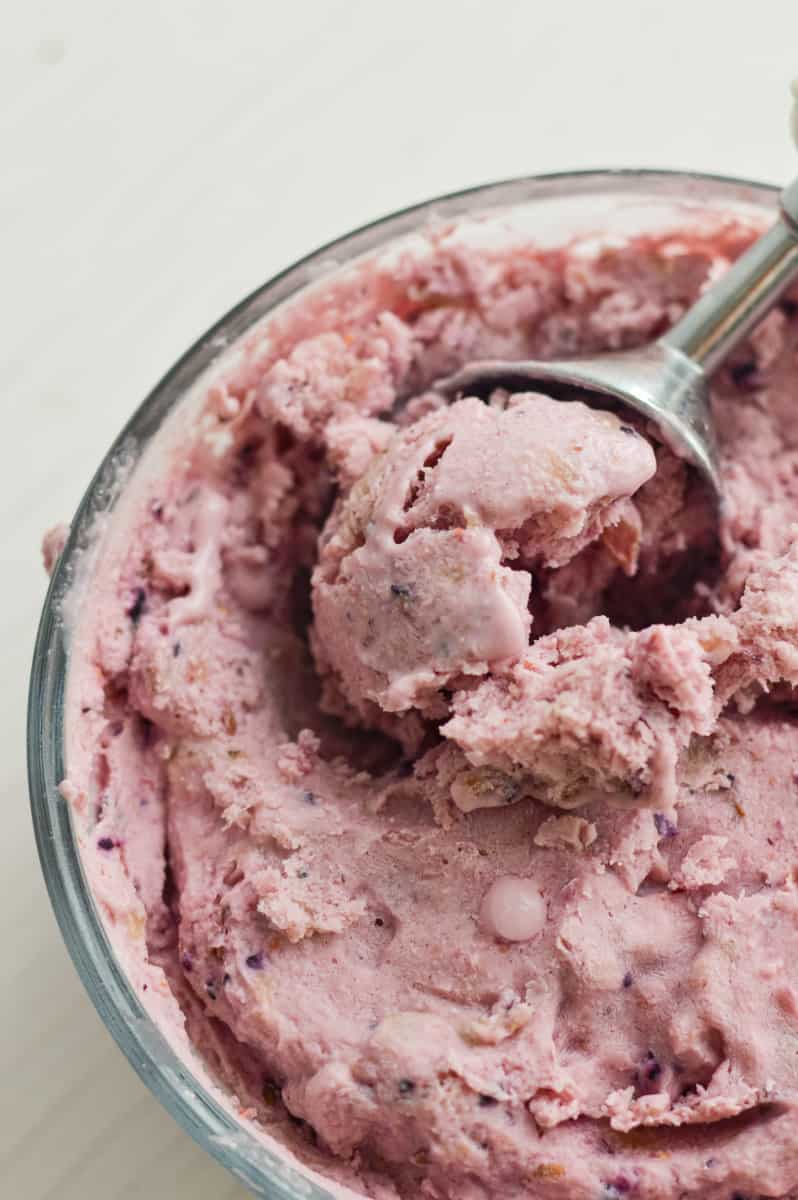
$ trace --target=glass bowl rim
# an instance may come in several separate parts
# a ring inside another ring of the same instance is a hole
[[[341,267],[364,253],[412,231],[427,217],[448,218],[540,200],[579,195],[655,192],[658,198],[691,199],[691,191],[709,201],[724,198],[761,206],[772,204],[779,190],[775,185],[722,174],[642,168],[596,169],[522,176],[439,195],[375,219],[320,246],[259,285],[200,336],[155,385],[131,416],[98,467],[77,509],[45,597],[33,654],[27,711],[27,753],[30,802],[37,847],[49,896],[64,942],[95,1009],[140,1078],[183,1129],[255,1193],[273,1200],[332,1200],[333,1194],[311,1180],[299,1167],[284,1165],[244,1124],[236,1121],[194,1076],[142,1008],[113,951],[85,879],[69,807],[58,789],[64,766],[63,721],[67,657],[60,612],[78,554],[86,544],[95,516],[113,506],[116,497],[108,489],[109,474],[121,455],[135,446],[137,460],[164,420],[216,358],[258,320],[318,278],[318,268],[327,257],[341,255]]]

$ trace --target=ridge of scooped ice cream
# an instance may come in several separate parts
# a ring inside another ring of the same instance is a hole
[[[728,616],[714,615],[672,626],[658,625],[636,632],[614,628],[605,617],[540,638],[504,677],[487,679],[452,696],[452,716],[439,730],[453,743],[443,761],[452,802],[463,812],[510,803],[528,795],[561,808],[578,808],[590,803],[599,794],[613,797],[615,803],[655,804],[665,811],[676,802],[679,760],[695,736],[708,737],[731,699],[744,712],[774,686],[798,687],[798,638],[794,613],[798,610],[798,549],[794,545],[787,554],[750,572],[738,609]]]
[[[331,673],[348,702],[360,712],[367,701],[390,713],[415,708],[434,716],[444,713],[437,693],[465,677],[481,677],[516,662],[528,646],[531,624],[529,601],[533,571],[539,564],[556,569],[600,537],[629,574],[634,571],[641,524],[630,498],[655,471],[655,456],[648,442],[613,414],[531,393],[509,397],[497,393],[490,404],[466,397],[398,432],[363,477],[335,507],[321,539],[319,561],[313,577],[314,650],[321,673]]]
[[[504,678],[483,680],[477,688],[454,695],[452,717],[440,730],[460,747],[467,761],[451,788],[455,805],[466,809],[489,806],[493,792],[508,787],[507,777],[517,779],[513,799],[529,794],[563,809],[589,804],[598,793],[611,794],[617,802],[655,803],[665,811],[675,802],[677,758],[694,734],[709,735],[719,714],[714,673],[738,651],[739,640],[734,622],[716,615],[677,626],[653,626],[636,634],[616,629],[602,615],[582,627],[572,627],[539,639]]]

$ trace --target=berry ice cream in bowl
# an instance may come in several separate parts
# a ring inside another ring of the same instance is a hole
[[[34,660],[30,715],[30,789],[43,866],[64,937],[99,1012],[146,1083],[196,1139],[263,1197],[372,1197],[376,1200],[723,1200],[798,1196],[798,641],[798,304],[788,294],[712,377],[724,500],[720,519],[702,481],[641,415],[527,388],[445,398],[432,385],[474,359],[560,358],[633,348],[661,337],[772,221],[776,192],[759,184],[667,173],[611,172],[532,178],[439,199],[343,238],[265,285],[194,346],[144,402],[101,466],[68,533],[46,541],[53,576]]]

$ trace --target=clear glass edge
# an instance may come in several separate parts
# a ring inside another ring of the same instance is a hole
[[[600,169],[523,177],[469,188],[427,200],[380,218],[323,245],[258,287],[205,332],[158,382],[131,417],[100,464],[73,518],[70,534],[47,590],[34,648],[27,712],[27,758],[31,811],[39,856],[50,900],[68,952],[98,1014],[143,1082],[189,1135],[256,1194],[270,1200],[332,1200],[332,1195],[295,1168],[286,1168],[246,1127],[229,1115],[191,1073],[142,1008],[112,950],[84,876],[69,807],[57,787],[64,774],[63,720],[67,657],[59,611],[64,595],[72,581],[72,568],[97,516],[114,505],[104,486],[113,463],[133,446],[137,460],[168,414],[217,357],[258,320],[317,278],[310,268],[334,252],[348,261],[417,227],[425,217],[450,217],[562,195],[651,190],[659,197],[725,199],[738,204],[770,205],[779,191],[774,185],[725,175],[643,169]]]

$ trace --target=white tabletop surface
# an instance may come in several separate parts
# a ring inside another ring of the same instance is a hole
[[[785,181],[797,165],[787,134],[788,82],[798,71],[798,4],[793,0],[550,0],[402,0],[211,0],[0,0],[0,396],[5,434],[0,440],[1,594],[0,773],[5,820],[0,841],[0,1192],[11,1200],[232,1200],[245,1192],[179,1130],[140,1083],[100,1024],[65,953],[45,895],[29,823],[24,758],[24,712],[29,661],[45,581],[37,550],[47,525],[69,518],[100,457],[135,405],[182,350],[223,311],[278,269],[320,242],[396,207],[469,184],[525,173],[607,165],[677,166]]]

